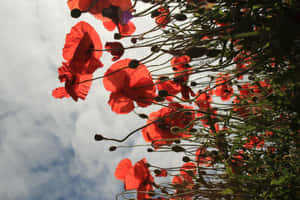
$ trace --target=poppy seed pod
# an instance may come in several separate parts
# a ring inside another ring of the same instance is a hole
[[[193,87],[197,85],[197,83],[193,81],[189,84]]]
[[[136,44],[137,42],[137,38],[131,38],[131,43]]]
[[[160,15],[160,12],[157,10],[155,10],[151,12],[151,16],[152,18],[156,17]]]
[[[75,8],[77,9],[72,9],[70,15],[71,13],[71,17],[74,18],[79,18],[80,17],[82,12],[81,13],[80,9],[79,9]]]
[[[189,162],[190,160],[190,158],[186,156],[185,156],[182,158],[183,162]]]
[[[109,151],[114,151],[118,148],[115,146],[110,146],[109,149]]]
[[[138,60],[133,59],[133,61],[132,59],[129,63],[129,68],[136,69],[140,64]]]
[[[142,113],[137,115],[139,116],[139,117],[143,119],[148,119],[148,115]]]
[[[152,52],[156,52],[155,53],[160,51],[160,48],[156,45],[154,46],[152,46],[151,49]]]
[[[104,139],[102,135],[98,134],[95,134],[94,138],[96,141],[100,141]]]
[[[177,21],[184,21],[188,18],[187,17],[185,14],[179,13],[180,14],[175,14],[174,17]]]
[[[172,151],[177,152],[183,152],[186,150],[184,148],[178,145],[176,145],[172,147]]]
[[[158,93],[159,96],[165,98],[163,97],[167,97],[169,95],[167,90],[159,90]]]
[[[121,39],[122,37],[120,33],[115,33],[114,35],[114,39],[117,40]]]
[[[178,127],[171,127],[170,131],[171,129],[171,133],[175,133],[175,134],[179,132],[180,132],[181,129]]]

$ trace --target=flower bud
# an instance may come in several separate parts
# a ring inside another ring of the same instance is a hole
[[[140,64],[138,60],[133,59],[133,61],[132,59],[129,63],[129,68],[136,69]]]
[[[169,95],[167,90],[159,90],[158,93],[159,96],[162,97],[167,97]]]
[[[171,151],[178,152],[183,152],[186,150],[184,148],[178,145],[174,145],[171,149],[173,150]]]
[[[110,146],[109,149],[109,151],[114,151],[118,148],[115,146]]]
[[[188,18],[187,17],[185,14],[179,13],[180,14],[175,14],[174,17],[177,21],[184,21]]]
[[[75,8],[77,9],[72,9],[70,15],[71,13],[71,17],[74,18],[79,18],[80,17],[82,12],[81,13],[80,9],[79,9]]]
[[[143,119],[148,119],[148,116],[145,114],[141,113],[137,115],[139,116],[139,117]]]
[[[192,86],[192,87],[197,85],[197,83],[193,81],[192,81],[190,85]]]
[[[121,34],[117,33],[114,34],[114,39],[117,40],[121,39],[122,38]]]
[[[183,162],[189,162],[190,160],[191,159],[187,156],[185,156],[182,158]]]
[[[98,134],[95,134],[94,138],[96,141],[100,141],[104,139],[102,135]]]

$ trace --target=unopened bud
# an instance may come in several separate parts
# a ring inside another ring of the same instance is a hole
[[[178,152],[183,152],[186,150],[184,148],[178,145],[173,146],[171,149],[173,150],[171,151]]]
[[[77,9],[72,9],[70,15],[71,13],[71,17],[74,18],[79,18],[80,17],[82,12],[81,13],[80,9],[79,9],[75,8]]]
[[[115,146],[110,146],[109,149],[109,151],[114,151],[118,148]]]
[[[104,139],[102,135],[98,134],[95,134],[94,138],[96,141],[100,141]]]
[[[132,59],[129,63],[129,68],[136,69],[140,64],[138,60],[133,59],[133,61]]]

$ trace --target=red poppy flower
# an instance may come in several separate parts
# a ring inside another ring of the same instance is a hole
[[[171,64],[172,68],[175,73],[174,78],[175,76],[175,82],[181,85],[181,94],[183,99],[189,99],[190,95],[193,96],[195,96],[195,94],[191,88],[187,85],[190,73],[191,74],[192,69],[188,64],[190,61],[190,57],[186,55],[183,56],[171,58]]]
[[[125,114],[131,112],[134,108],[134,100],[138,106],[146,107],[152,104],[152,99],[156,96],[155,91],[155,87],[150,73],[145,65],[141,64],[135,69],[130,68],[128,67],[131,59],[125,59],[116,62],[107,70],[103,79],[103,82],[105,89],[112,92],[108,103],[113,111],[119,114]]]
[[[205,165],[207,167],[211,166],[211,163],[213,159],[209,156],[204,155],[206,154],[206,148],[202,147],[199,147],[196,152],[196,160],[199,165]]]
[[[196,166],[195,164],[191,162],[186,162],[188,163],[183,164],[180,170],[180,173],[181,175],[184,179],[185,180],[189,183],[193,183],[193,178],[196,174]]]
[[[129,10],[132,6],[131,1],[129,0],[97,0],[68,0],[68,2],[67,3],[70,10],[77,9],[78,9],[82,12],[89,12],[99,19],[99,15],[102,16],[102,12],[104,8],[107,8],[111,6],[112,5],[118,7],[123,11],[125,11]]]
[[[161,90],[166,90],[170,96],[168,96],[167,95],[166,100],[171,101],[172,101],[173,97],[174,96],[180,92],[181,91],[181,87],[179,83],[175,83],[173,80],[169,80],[165,81],[158,80],[157,79],[156,84],[158,91]]]
[[[117,27],[121,35],[122,36],[129,36],[133,34],[135,32],[136,28],[133,22],[130,21],[126,24],[124,24],[118,23],[118,27],[111,19],[104,17],[103,16],[102,20],[104,27],[109,31],[114,31]]]
[[[214,93],[216,96],[220,96],[222,101],[226,101],[230,100],[230,99],[233,94],[233,89],[229,84],[227,81],[228,81],[230,77],[227,73],[227,75],[222,75],[221,72],[218,76],[218,77],[215,82],[215,83],[217,86],[215,90],[214,89]]]
[[[242,166],[244,162],[244,151],[239,151],[238,153],[232,156],[231,162],[239,166]],[[233,169],[234,171],[234,168]]]
[[[113,61],[115,61],[119,59],[124,53],[124,49],[123,45],[119,42],[107,42],[105,45],[105,49],[107,49],[107,51],[111,53],[113,57],[112,60]]]
[[[247,149],[257,148],[258,149],[262,148],[262,147],[264,144],[264,140],[265,139],[254,136],[249,137],[251,138],[247,138],[247,143],[246,143],[242,146]]]
[[[193,109],[193,107],[182,105],[178,103],[172,103],[167,107],[165,107],[155,112],[151,113],[147,122],[149,125],[142,130],[143,136],[146,142],[152,142],[155,147],[157,148],[163,145],[170,145],[174,141],[166,140],[164,139],[174,139],[184,137],[189,137],[188,130],[192,128],[192,124],[186,131],[182,131],[178,130],[174,131],[174,129],[179,129],[184,128],[191,122],[196,118],[194,112],[180,112],[180,109]]]
[[[85,22],[80,22],[73,26],[69,34],[66,35],[65,44],[63,50],[63,58],[67,61],[71,63],[74,62],[82,63],[92,62],[92,64],[98,66],[98,67],[103,65],[102,64],[99,60],[102,55],[102,51],[92,51],[93,49],[97,49],[101,50],[102,48],[102,44],[99,36],[92,26]],[[80,69],[72,69],[77,72],[81,72],[83,70],[80,66]]]
[[[68,63],[63,63],[63,66],[62,66],[58,69],[59,75],[61,82],[65,82],[65,87],[61,87],[54,89],[52,93],[53,97],[58,98],[70,97],[70,96],[76,101],[80,98],[84,100],[86,97],[91,86],[92,82],[90,81],[84,82],[83,81],[89,80],[93,78],[93,74],[82,74],[74,72]],[[83,83],[78,84],[79,82],[83,82]]]
[[[115,176],[118,180],[122,180],[124,182],[126,191],[127,190],[137,190],[137,199],[139,200],[143,200],[146,198],[151,198],[148,193],[148,192],[153,190],[152,183],[153,185],[154,180],[148,168],[146,159],[145,158],[139,161],[133,166],[132,165],[131,160],[127,158],[120,161],[120,162],[116,168],[115,172]]]
[[[195,104],[201,109],[199,110],[207,111],[209,107],[210,108],[211,107],[210,103],[212,102],[212,98],[211,97],[207,92],[203,92],[203,93],[198,92],[196,95],[197,97],[195,101]]]
[[[158,25],[162,28],[166,28],[164,27],[169,23],[170,19],[169,15],[170,13],[169,14],[169,9],[164,7],[159,7],[157,11],[159,12],[159,14],[156,18],[155,16],[155,21],[157,25]]]
[[[63,50],[63,57],[67,62],[62,64],[64,65],[58,69],[59,74],[59,78],[61,82],[65,82],[65,87],[60,87],[54,90],[52,94],[55,98],[62,98],[71,96],[76,102],[80,98],[84,100],[86,97],[91,86],[92,82],[86,80],[90,80],[93,78],[93,74],[96,69],[103,66],[99,59],[102,55],[102,51],[91,51],[92,48],[102,49],[102,44],[98,34],[88,23],[84,22],[80,22],[73,26],[70,32],[66,37],[66,41]]]
[[[154,176],[159,177],[166,177],[167,175],[167,171],[165,169],[161,169],[160,168],[159,173],[158,173]]]

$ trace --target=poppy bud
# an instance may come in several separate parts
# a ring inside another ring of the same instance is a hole
[[[175,67],[171,68],[175,71],[179,70]]]
[[[184,148],[178,145],[173,146],[171,149],[173,150],[171,151],[178,152],[183,152],[186,150]]]
[[[174,141],[176,144],[180,144],[182,142],[180,140],[176,140]]]
[[[169,95],[167,90],[159,90],[158,93],[159,96],[162,97],[167,97]]]
[[[155,192],[152,190],[151,189],[148,193],[148,195],[152,197],[153,196],[155,196]]]
[[[152,152],[155,151],[151,148],[148,148],[147,151],[148,152]]]
[[[137,38],[131,38],[131,43],[135,44],[137,42]]]
[[[114,151],[118,148],[115,146],[110,146],[109,149],[109,151]]]
[[[174,17],[177,21],[184,21],[188,18],[187,17],[185,14],[179,13],[180,14],[175,14]]]
[[[182,158],[183,162],[189,162],[190,160],[190,158],[186,156],[185,156]]]
[[[197,85],[197,83],[193,81],[192,80],[191,85],[192,87]]]
[[[161,170],[157,169],[155,169],[154,172],[156,176],[159,176],[161,174]]]
[[[197,132],[197,129],[193,128],[188,131],[190,132]]]
[[[133,61],[132,59],[129,63],[129,68],[136,69],[140,64],[138,60],[133,59]]]
[[[186,68],[191,68],[191,65],[187,64],[182,65]]]
[[[169,79],[167,76],[163,76],[159,77],[159,80],[161,81]]]
[[[115,33],[114,35],[114,39],[117,40],[121,39],[122,37],[120,33]]]
[[[160,51],[160,48],[156,45],[154,46],[152,46],[151,49],[152,52],[156,52],[155,53]]]
[[[151,2],[151,0],[142,0],[142,2],[147,3]]]
[[[100,141],[104,139],[102,135],[98,134],[95,134],[94,138],[96,141]]]
[[[158,102],[161,102],[165,100],[164,98],[160,96],[156,96],[155,98],[154,96],[154,100]]]
[[[153,18],[159,16],[161,13],[157,10],[155,10],[151,12],[151,17]]]
[[[70,15],[71,13],[71,17],[74,18],[79,18],[80,17],[82,12],[81,13],[80,9],[79,9],[75,8],[77,9],[72,9]]]
[[[145,114],[141,113],[137,115],[139,116],[139,117],[143,119],[148,119],[148,116]]]

